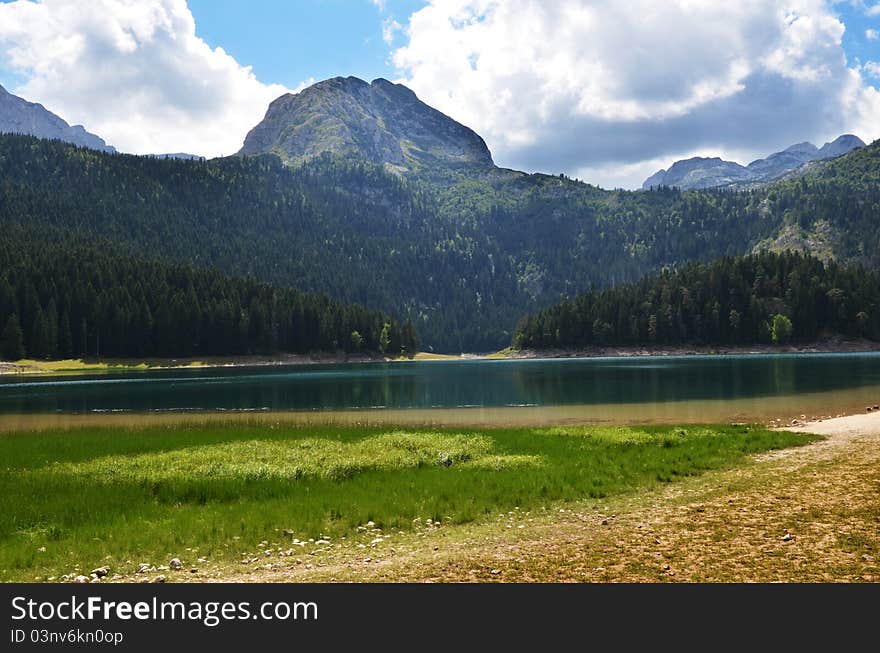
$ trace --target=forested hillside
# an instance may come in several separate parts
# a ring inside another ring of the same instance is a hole
[[[825,336],[842,335],[880,340],[880,273],[857,266],[849,268],[798,254],[767,254],[742,257],[726,257],[707,264],[690,264],[678,270],[667,269],[633,283],[623,284],[610,289],[589,292],[521,320],[513,340],[514,348],[555,348],[574,349],[592,346],[625,345],[736,344],[810,342]]]
[[[217,268],[227,275],[246,276],[391,313],[401,323],[411,318],[427,349],[450,352],[491,350],[508,344],[518,317],[590,289],[620,284],[661,268],[764,250],[801,250],[828,259],[880,268],[880,147],[877,143],[816,167],[806,176],[748,192],[681,192],[663,187],[649,192],[606,191],[567,178],[469,166],[424,167],[417,175],[399,175],[381,166],[324,154],[298,167],[286,167],[273,156],[186,161],[106,154],[21,136],[0,135],[0,229],[26,228],[35,241],[64,248],[69,240],[110,242],[118,254]]]
[[[251,279],[236,278],[186,264],[165,264],[114,253],[109,243],[100,249],[71,243],[35,246],[25,231],[7,231],[0,243],[0,359],[15,360],[26,356],[36,358],[63,358],[73,356],[135,357],[330,352],[405,354],[415,352],[418,345],[411,323],[402,325],[381,313],[329,300],[326,296],[305,294]]]

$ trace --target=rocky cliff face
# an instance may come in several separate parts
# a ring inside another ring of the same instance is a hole
[[[83,147],[104,151],[115,152],[115,148],[106,144],[104,140],[97,136],[88,132],[81,125],[71,126],[65,121],[39,104],[29,102],[8,92],[0,85],[0,133],[14,133],[30,135],[47,139],[57,139]]]
[[[663,185],[689,190],[744,185],[753,186],[782,178],[810,162],[838,157],[856,148],[866,146],[862,140],[852,135],[843,135],[819,148],[808,142],[798,143],[765,158],[756,160],[745,166],[716,157],[710,158],[697,157],[676,162],[667,170],[661,170],[650,177],[643,183],[642,188],[647,189]]]
[[[420,101],[412,90],[380,78],[369,83],[354,77],[337,77],[316,84],[297,94],[287,94],[272,102],[263,121],[247,135],[239,155],[276,154],[286,162],[296,164],[326,152],[411,170],[426,165],[439,164],[443,165],[464,164],[493,167],[491,155],[483,139],[473,131]]]

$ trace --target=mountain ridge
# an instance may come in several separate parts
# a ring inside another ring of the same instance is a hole
[[[803,142],[792,145],[783,150],[753,161],[746,166],[716,157],[695,157],[677,161],[668,169],[662,169],[647,178],[642,185],[643,190],[661,186],[677,187],[682,190],[694,190],[741,185],[745,186],[768,183],[780,179],[812,162],[835,158],[865,145],[861,139],[851,134],[844,134],[818,148],[813,143]]]
[[[9,92],[0,84],[0,133],[11,133],[29,135],[40,138],[61,140],[79,146],[106,152],[116,152],[115,148],[107,144],[102,138],[85,130],[81,124],[72,126],[59,116],[53,113],[40,104],[31,102]]]

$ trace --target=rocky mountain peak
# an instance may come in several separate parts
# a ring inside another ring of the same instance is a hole
[[[809,142],[802,142],[790,146],[781,151],[784,153],[801,153],[810,155],[814,155],[818,152],[818,148],[813,144]]]
[[[845,134],[838,137],[833,141],[824,145],[819,150],[819,158],[831,158],[843,155],[858,147],[864,147],[866,144],[857,136],[850,134]]]
[[[483,140],[475,132],[422,102],[410,88],[384,79],[376,79],[371,84],[355,77],[335,77],[315,84],[296,94],[285,94],[271,103],[265,117],[246,137],[239,155],[276,154],[293,165],[327,152],[406,169],[415,169],[425,165],[465,165],[493,166],[491,155]]]

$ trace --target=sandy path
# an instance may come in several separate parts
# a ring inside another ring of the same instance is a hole
[[[830,436],[835,443],[844,442],[854,437],[875,436],[880,433],[880,411],[848,416],[807,423],[800,426],[787,427],[783,430],[811,433],[821,435]]]

